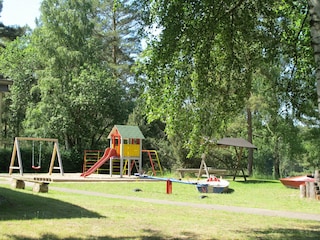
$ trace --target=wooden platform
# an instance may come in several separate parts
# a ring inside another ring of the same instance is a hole
[[[56,182],[123,182],[140,181],[144,181],[144,179],[140,179],[139,177],[132,175],[131,176],[123,175],[123,178],[118,175],[113,175],[111,178],[109,174],[93,174],[89,176],[85,177],[81,177],[81,173],[65,173],[63,176],[58,173],[54,173],[51,175],[46,174],[48,173],[26,173],[21,176],[19,173],[9,175],[8,173],[1,173],[0,176],[0,181],[1,179],[5,180],[6,179],[10,180],[13,178],[18,178],[37,181]]]
[[[113,175],[111,178],[109,174],[93,174],[89,176],[85,177],[81,177],[81,173],[67,173],[62,176],[58,173],[50,175],[38,173],[34,174],[29,174],[27,173],[22,175],[18,174],[0,174],[0,182],[3,181],[10,183],[12,188],[25,189],[26,183],[33,184],[33,192],[48,192],[49,188],[49,184],[55,182],[115,182],[129,182],[138,181],[145,182],[156,181],[154,180],[146,179],[142,179],[137,176],[130,176],[124,175],[121,177],[118,175]]]

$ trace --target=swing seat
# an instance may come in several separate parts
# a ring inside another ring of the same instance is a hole
[[[39,166],[32,166],[32,169],[36,170],[40,170],[42,168]]]

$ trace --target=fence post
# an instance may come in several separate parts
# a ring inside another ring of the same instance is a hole
[[[301,184],[300,187],[300,198],[305,198],[306,196],[306,184]]]
[[[172,181],[171,181],[168,179],[166,183],[166,192],[167,194],[171,194],[172,192]]]
[[[315,176],[314,174],[315,184],[314,182],[315,188],[315,198],[318,200],[320,200],[320,177],[319,170],[315,170]]]

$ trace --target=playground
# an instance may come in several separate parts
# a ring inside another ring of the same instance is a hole
[[[57,139],[15,138],[9,173],[0,174],[0,203],[1,211],[0,230],[4,239],[157,239],[298,239],[313,239],[320,234],[319,228],[320,214],[319,202],[300,198],[298,190],[285,188],[279,181],[240,178],[236,181],[230,181],[229,192],[224,194],[212,194],[202,193],[188,184],[179,184],[191,182],[198,179],[172,180],[178,178],[178,172],[168,175],[160,174],[160,163],[156,158],[147,156],[152,153],[141,148],[143,137],[137,130],[116,125],[109,134],[110,145],[97,155],[95,150],[86,150],[87,156],[84,160],[82,173],[65,173],[63,167],[63,160],[61,159]],[[52,143],[52,155],[47,173],[36,173],[38,167],[45,168],[35,155],[30,162],[34,173],[22,171],[25,160],[21,158],[20,141],[36,141],[38,140]],[[135,175],[142,171],[142,154],[146,154],[150,166],[149,179]],[[208,170],[203,157],[200,167],[196,173],[202,174]],[[168,179],[172,179],[170,195],[168,193]],[[15,228],[18,220],[19,231]],[[17,186],[23,182],[23,187]]]
[[[298,191],[284,188],[278,181],[247,180],[243,172],[238,181],[231,181],[228,193],[215,195],[199,192],[192,184],[204,174],[224,175],[234,180],[237,170],[228,174],[227,170],[207,168],[204,156],[198,169],[181,169],[169,176],[163,176],[160,160],[155,150],[142,150],[143,135],[138,127],[132,126],[115,125],[109,134],[110,145],[102,150],[84,150],[83,173],[68,173],[64,171],[58,140],[49,138],[16,137],[14,141],[9,170],[8,174],[0,174],[0,205],[1,211],[0,229],[3,239],[166,239],[254,239],[258,238],[285,239],[291,238],[312,239],[319,235],[318,229],[320,218],[319,202],[300,200]],[[42,161],[42,149],[45,144],[52,146],[52,153],[47,166]],[[32,159],[23,159],[21,153],[24,143],[32,146]],[[254,147],[246,143],[239,145],[239,139],[232,147],[240,147],[236,158],[240,161],[243,147]],[[148,163],[149,167],[146,173],[150,178],[141,178],[135,174],[145,173],[144,165]],[[198,176],[194,179],[188,179],[184,173],[193,173]],[[25,164],[31,165],[32,172],[24,171]],[[220,143],[229,146],[230,141]],[[180,175],[185,180],[176,180]],[[143,163],[143,154],[147,160]],[[52,228],[53,224],[60,227]],[[16,227],[18,221],[19,232]]]
[[[155,150],[146,150],[142,148],[142,142],[144,137],[138,126],[119,125],[115,125],[108,135],[109,145],[105,150],[84,150],[83,172],[80,175],[74,174],[65,175],[58,142],[58,139],[26,137],[15,137],[9,169],[9,175],[13,179],[12,188],[25,189],[25,182],[29,182],[34,183],[34,192],[48,192],[50,183],[61,181],[73,182],[84,181],[105,181],[120,178],[121,181],[128,181],[143,176],[143,180],[152,180],[167,181],[167,186],[166,193],[172,194],[172,182],[197,185],[198,191],[205,193],[219,193],[228,191],[229,181],[222,179],[222,176],[233,176],[234,181],[238,172],[242,171],[242,176],[246,182],[246,176],[243,170],[238,167],[242,156],[242,152],[244,148],[251,148],[256,149],[256,147],[243,139],[226,138],[217,143],[225,147],[233,146],[236,151],[236,157],[235,168],[231,170],[217,169],[208,168],[205,161],[205,154],[203,154],[200,167],[196,169],[176,169],[180,174],[180,180],[162,178],[163,172],[158,154]],[[41,155],[42,144],[49,142],[52,146],[52,154],[47,174],[28,173],[24,173],[24,161],[22,158],[20,145],[24,142],[32,142],[32,158],[31,162],[32,168],[35,172],[41,169],[42,156]],[[190,173],[198,173],[197,182],[182,181],[185,172]],[[143,155],[147,156],[148,162],[144,164],[149,166],[147,172],[143,168]],[[207,181],[198,182],[204,173],[207,177]],[[38,152],[35,149],[35,145],[39,146]],[[215,177],[220,175],[220,178]]]
[[[113,181],[129,181],[138,178],[132,173],[142,173],[142,155],[146,154],[150,167],[150,174],[155,175],[162,175],[162,167],[158,156],[156,150],[142,150],[142,141],[144,137],[140,129],[136,126],[115,125],[108,136],[111,145],[104,150],[84,150],[83,172],[81,174],[73,173],[69,173],[65,174],[63,167],[63,162],[61,156],[57,139],[26,137],[15,137],[9,169],[9,175],[12,179],[12,188],[24,189],[26,182],[34,183],[34,192],[48,192],[48,185],[52,182],[88,182]],[[52,144],[52,154],[47,174],[35,172],[41,169],[41,147],[43,142],[48,142]],[[27,161],[22,159],[21,150],[21,142],[32,142],[32,158],[31,163],[34,173],[24,172],[24,165]],[[39,146],[38,150],[35,149],[35,145]]]

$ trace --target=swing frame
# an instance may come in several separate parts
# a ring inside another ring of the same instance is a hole
[[[9,175],[12,175],[14,169],[15,170],[19,170],[20,175],[23,175],[23,164],[21,154],[19,141],[37,141],[54,142],[52,155],[49,169],[48,174],[51,175],[54,169],[55,169],[59,170],[61,175],[63,176],[64,174],[62,162],[60,152],[59,150],[58,139],[47,138],[43,138],[23,137],[15,137],[14,143],[11,160],[9,168]],[[58,166],[55,166],[55,162],[57,156],[58,162]],[[15,161],[17,157],[17,161],[18,159],[17,165],[15,165]]]

